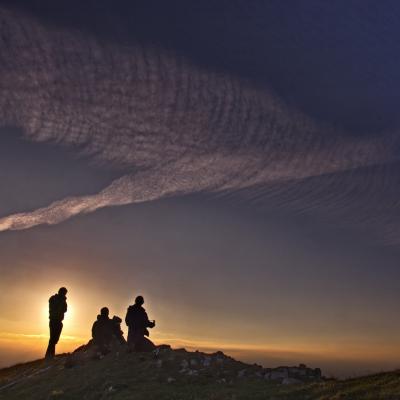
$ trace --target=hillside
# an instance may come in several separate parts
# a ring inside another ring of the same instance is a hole
[[[17,399],[43,400],[52,399],[69,400],[98,399],[133,399],[142,400],[161,399],[221,400],[294,399],[337,399],[400,399],[400,371],[381,374],[343,381],[329,380],[321,378],[319,369],[311,369],[302,365],[298,367],[283,367],[271,370],[237,361],[219,352],[212,354],[196,352],[188,352],[183,349],[173,350],[167,347],[161,347],[157,354],[126,353],[125,351],[115,351],[103,357],[97,355],[81,352],[70,355],[62,355],[50,362],[39,360],[0,370],[0,399],[12,400]]]

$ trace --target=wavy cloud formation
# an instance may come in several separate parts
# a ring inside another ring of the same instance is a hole
[[[395,135],[389,135],[352,138],[327,126],[320,126],[304,115],[289,108],[266,89],[257,89],[250,82],[219,72],[202,69],[175,55],[149,46],[138,45],[127,47],[100,41],[87,35],[45,26],[34,19],[6,9],[0,9],[0,23],[2,34],[0,38],[0,122],[20,126],[30,140],[55,142],[90,156],[98,163],[121,166],[132,171],[95,195],[62,199],[46,207],[30,212],[6,216],[0,219],[0,231],[30,228],[40,224],[56,224],[76,215],[91,212],[103,207],[136,203],[175,195],[201,191],[220,192],[300,180],[398,160]]]

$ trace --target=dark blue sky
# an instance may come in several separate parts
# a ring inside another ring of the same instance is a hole
[[[157,0],[143,2],[119,0],[111,4],[106,1],[88,1],[83,4],[79,1],[57,2],[42,0],[13,0],[3,2],[33,13],[49,24],[82,30],[118,44],[130,44],[138,41],[161,45],[185,55],[198,64],[235,73],[273,89],[287,101],[315,117],[343,127],[355,134],[373,133],[396,129],[399,123],[396,106],[399,89],[400,68],[399,41],[400,29],[398,23],[400,8],[397,1],[385,0],[379,3],[371,0],[329,1],[312,0],[308,1],[281,1],[277,0],[248,2],[240,0],[203,1],[196,4],[182,0],[165,2]]]

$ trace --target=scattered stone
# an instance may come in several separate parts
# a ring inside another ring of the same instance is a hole
[[[224,363],[224,359],[219,357],[216,359],[216,363],[219,365],[222,365]]]
[[[70,355],[66,360],[64,364],[64,368],[68,369],[71,368],[78,367],[78,366],[83,364],[83,360],[79,359],[81,358],[75,357],[74,355]]]
[[[118,383],[113,385],[112,385],[108,387],[108,392],[112,393],[115,392],[125,389],[127,389],[129,386],[126,384],[122,383]]]
[[[211,355],[218,365],[222,365],[223,364],[225,359],[227,359],[227,357],[223,352],[219,351],[216,352]]]
[[[314,371],[314,375],[317,379],[321,379],[322,377],[322,372],[320,368],[315,368]]]
[[[154,358],[158,358],[158,357],[160,353],[160,348],[155,348],[157,349],[153,350],[153,354]]]
[[[64,392],[63,390],[53,390],[50,394],[51,397],[56,397],[61,396],[65,393]]]
[[[187,371],[187,375],[190,376],[196,376],[198,375],[198,371],[190,369]]]
[[[203,361],[202,366],[203,364],[203,367],[207,368],[211,366],[211,359],[209,358],[205,358]]]
[[[239,373],[237,374],[238,378],[242,378],[245,377],[247,371],[245,370],[247,369],[243,369],[237,372]]]
[[[167,383],[171,383],[176,381],[176,379],[172,377],[168,377],[167,379]]]
[[[190,359],[190,366],[194,367],[198,366],[198,361],[195,359]]]
[[[287,377],[289,378],[284,378],[281,383],[284,385],[288,385],[301,384],[304,382],[300,380],[295,378],[291,378]]]
[[[172,350],[170,345],[164,344],[157,346],[157,350],[158,349],[163,352],[167,351],[171,351]]]
[[[304,368],[300,368],[302,369],[298,369],[298,375],[302,376],[306,376],[307,374],[307,370]]]
[[[280,367],[272,369],[264,369],[264,379],[277,381],[281,383],[291,381],[286,381],[286,379],[294,379],[299,382],[313,382],[318,381],[322,379],[322,374],[319,368],[314,369],[306,367],[303,363],[297,367]],[[254,375],[259,376],[257,373]]]
[[[270,372],[270,379],[273,380],[281,380],[289,377],[289,374],[287,369],[285,368],[279,368]]]

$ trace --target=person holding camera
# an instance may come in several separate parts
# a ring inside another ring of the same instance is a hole
[[[137,296],[135,300],[135,304],[128,307],[125,321],[128,328],[128,340],[127,340],[130,351],[145,352],[149,352],[155,349],[155,344],[144,336],[149,336],[148,328],[155,328],[155,321],[150,321],[146,312],[143,306],[144,300],[142,296]]]

